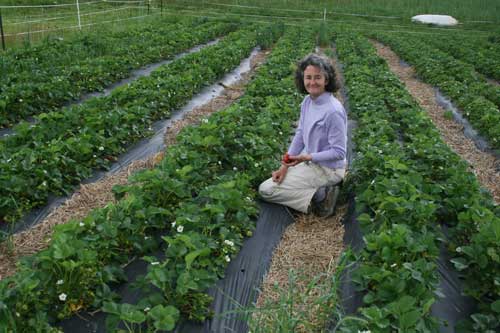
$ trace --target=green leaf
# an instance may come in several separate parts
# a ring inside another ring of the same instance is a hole
[[[469,267],[469,265],[464,258],[455,258],[450,260],[454,265],[457,270],[461,271]]]
[[[498,300],[494,302],[491,305],[491,309],[497,313],[500,313],[500,300]]]
[[[143,311],[139,310],[136,309],[136,307],[130,304],[123,304],[121,305],[120,314],[120,318],[125,321],[132,323],[140,324],[146,320],[146,316],[144,315]]]
[[[102,309],[102,311],[108,313],[118,315],[120,315],[120,311],[119,304],[112,302],[104,302]]]
[[[421,315],[420,312],[416,310],[411,311],[403,314],[400,318],[400,325],[402,329],[407,328],[413,327],[417,322]]]
[[[398,306],[400,312],[405,312],[409,311],[413,307],[416,302],[415,298],[407,295],[405,295],[397,302],[397,306]]]
[[[205,256],[209,254],[210,254],[210,248],[205,248],[194,251],[193,251],[186,255],[185,259],[186,265],[186,267],[188,270],[191,266],[193,261],[199,256]]]
[[[429,299],[423,306],[423,312],[424,314],[428,313],[432,305],[433,303],[434,305],[435,299],[433,298]]]
[[[174,329],[176,323],[179,318],[180,313],[178,309],[172,306],[165,307],[161,304],[152,308],[148,314],[148,318],[149,317],[154,320],[154,325],[156,329],[163,330],[170,330]]]
[[[366,294],[363,298],[363,302],[367,304],[373,303],[375,300],[375,299],[372,293],[370,293]]]

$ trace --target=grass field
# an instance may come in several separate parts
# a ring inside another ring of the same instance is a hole
[[[26,45],[49,38],[70,38],[75,32],[100,30],[103,25],[114,28],[126,28],[131,22],[139,21],[148,15],[190,15],[225,16],[236,18],[240,17],[253,21],[269,21],[282,20],[290,24],[304,24],[303,20],[327,20],[328,24],[340,26],[347,29],[394,31],[422,31],[432,33],[440,33],[444,30],[440,28],[411,24],[410,17],[419,14],[445,14],[455,16],[461,24],[457,27],[444,29],[462,33],[462,31],[500,33],[500,2],[495,0],[480,0],[476,1],[454,0],[439,2],[428,0],[379,0],[371,1],[355,0],[319,1],[305,0],[276,0],[272,1],[254,0],[241,1],[237,0],[205,1],[165,0],[109,2],[105,1],[79,1],[79,14],[75,1],[61,0],[24,0],[20,1],[4,0],[0,2],[5,45],[9,48]]]

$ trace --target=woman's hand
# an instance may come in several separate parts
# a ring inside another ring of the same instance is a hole
[[[272,172],[272,180],[277,183],[280,184],[284,179],[286,175],[288,168],[288,166],[284,165],[283,165],[277,170]]]
[[[309,154],[302,154],[298,155],[290,155],[289,158],[289,160],[293,161],[290,163],[284,164],[289,167],[291,166],[294,166],[302,162],[309,161],[313,160],[312,159],[312,156]]]

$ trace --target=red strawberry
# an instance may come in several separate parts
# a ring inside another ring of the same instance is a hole
[[[290,158],[288,153],[285,153],[282,160],[283,160],[283,162],[287,164],[292,162],[292,160]]]

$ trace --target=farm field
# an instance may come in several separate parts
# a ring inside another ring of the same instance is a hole
[[[0,1],[4,50],[0,50],[0,149],[0,332],[83,332],[92,324],[95,332],[221,331],[247,332],[497,332],[500,328],[500,24],[500,6],[497,1],[481,0],[472,6],[465,0],[444,2],[407,0],[403,2],[346,0],[338,1],[82,1],[78,2],[34,0]],[[337,95],[347,110],[349,122],[349,166],[334,216],[310,221],[310,216],[262,203],[256,189],[275,170],[294,132],[303,96],[294,87],[295,63],[309,52],[323,52],[335,65],[341,90]],[[164,121],[173,121],[162,130],[164,148],[130,170],[121,158],[140,144],[145,151]],[[199,95],[215,92],[217,86],[235,97],[219,108],[209,97],[210,112],[201,115],[182,109]],[[461,24],[449,27],[411,23],[411,15],[432,13],[453,15]],[[271,226],[273,237],[283,237],[283,246],[262,246],[262,256],[242,267],[262,235],[262,226]],[[247,61],[251,64],[245,83],[227,87],[221,80]],[[94,205],[74,200],[87,186],[96,184]],[[124,171],[121,181],[95,178],[111,169]],[[228,295],[213,293],[225,283],[237,293]],[[130,288],[136,296],[132,300],[121,294]],[[130,276],[130,267],[140,267],[139,276]],[[65,215],[58,223],[47,222],[59,214]],[[272,228],[273,224],[291,224],[286,228]],[[252,280],[252,287],[243,287],[244,280]],[[259,275],[251,275],[254,266],[259,266]],[[182,116],[187,124],[175,126]]]

